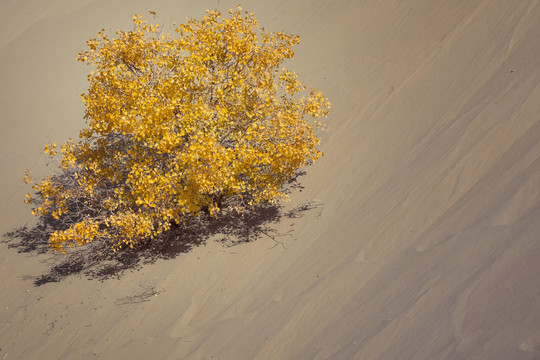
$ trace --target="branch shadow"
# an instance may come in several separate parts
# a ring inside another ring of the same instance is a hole
[[[48,253],[52,254],[47,262],[50,266],[49,271],[41,275],[25,277],[33,280],[35,287],[54,282],[59,282],[72,275],[84,276],[91,280],[104,280],[110,278],[119,278],[127,271],[140,270],[144,265],[152,264],[159,260],[169,260],[190,251],[195,247],[203,245],[211,238],[217,238],[226,248],[253,241],[263,236],[268,236],[278,244],[282,244],[276,237],[289,234],[279,234],[274,228],[284,217],[293,218],[302,217],[304,212],[323,205],[314,201],[298,206],[286,212],[281,205],[268,203],[261,204],[241,213],[233,211],[224,211],[214,218],[205,214],[184,218],[182,223],[174,226],[168,231],[153,239],[132,249],[126,248],[114,252],[108,242],[94,242],[84,246],[72,248],[65,254],[53,253],[49,246],[48,239],[53,232],[61,229],[61,223],[49,216],[42,216],[34,226],[22,226],[4,234],[3,242],[7,243],[9,248],[16,249],[18,253],[24,253],[37,255]],[[288,182],[286,191],[303,190],[297,178],[305,174],[303,171]]]

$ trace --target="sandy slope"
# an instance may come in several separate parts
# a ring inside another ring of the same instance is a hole
[[[303,191],[294,195],[291,206],[314,200],[316,208],[271,226],[283,234],[284,247],[265,236],[254,242],[227,248],[212,241],[188,252],[106,281],[89,280],[86,276],[69,276],[60,282],[35,286],[32,279],[48,272],[56,260],[47,254],[19,253],[0,243],[0,359],[150,359],[540,359],[540,9],[540,2],[532,0],[301,1],[251,1],[244,6],[256,12],[265,28],[300,33],[302,40],[293,66],[308,84],[322,89],[335,103],[322,143],[326,156],[302,178]],[[228,1],[163,1],[150,5],[142,1],[102,1],[72,2],[61,0],[22,3],[10,0],[1,3],[0,84],[2,113],[0,222],[2,234],[31,220],[22,200],[26,188],[19,182],[25,167],[44,175],[40,149],[44,142],[75,136],[82,125],[79,93],[85,90],[87,69],[73,60],[85,41],[101,28],[126,27],[133,13],[156,9],[163,19],[202,15],[205,8],[236,6]]]

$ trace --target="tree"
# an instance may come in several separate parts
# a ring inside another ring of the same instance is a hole
[[[301,167],[310,164],[322,155],[314,128],[322,126],[315,118],[325,116],[331,105],[321,92],[311,91],[308,96],[298,96],[305,88],[294,73],[281,67],[284,60],[293,58],[293,46],[299,43],[299,37],[280,32],[272,33],[259,28],[257,18],[238,7],[223,18],[218,11],[209,11],[201,20],[191,19],[178,27],[174,24],[175,36],[164,33],[160,24],[153,25],[139,15],[133,16],[134,30],[117,32],[114,39],[101,30],[96,39],[87,40],[88,50],[80,53],[77,59],[95,67],[88,77],[90,89],[82,95],[87,125],[81,132],[78,141],[70,140],[61,147],[61,157],[55,143],[45,146],[45,152],[58,161],[58,173],[32,185],[37,197],[27,194],[26,202],[36,204],[33,213],[37,216],[51,216],[63,223],[66,227],[51,234],[49,241],[54,250],[64,252],[67,247],[86,244],[95,240],[110,240],[114,249],[133,245],[159,235],[187,216],[195,216],[202,211],[214,216],[224,209],[239,211],[254,204],[287,198],[281,186]],[[33,182],[28,170],[24,181]]]

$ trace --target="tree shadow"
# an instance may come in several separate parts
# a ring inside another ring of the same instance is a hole
[[[42,216],[34,226],[30,227],[26,225],[15,229],[3,235],[8,247],[16,249],[20,253],[39,254],[52,253],[47,261],[50,265],[50,270],[42,275],[25,277],[33,280],[36,287],[52,282],[58,282],[72,275],[84,276],[90,279],[102,280],[121,277],[125,271],[141,269],[144,265],[152,264],[161,259],[168,260],[190,251],[195,247],[203,245],[211,238],[218,239],[223,245],[228,247],[253,241],[264,236],[271,237],[277,245],[282,244],[278,237],[291,234],[280,234],[274,228],[284,217],[295,218],[302,216],[304,212],[320,207],[321,203],[310,201],[285,212],[280,204],[265,203],[255,206],[241,213],[233,211],[222,211],[217,217],[211,217],[206,214],[185,218],[180,224],[174,226],[168,231],[153,239],[133,248],[125,248],[114,252],[108,242],[94,242],[84,246],[72,248],[65,254],[53,253],[49,246],[48,240],[53,231],[62,230],[62,225],[51,216]],[[301,186],[298,182],[298,177],[306,173],[300,173],[287,184],[288,191],[301,190]]]

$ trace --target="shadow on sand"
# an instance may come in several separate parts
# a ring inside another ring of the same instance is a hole
[[[96,242],[69,250],[66,254],[53,254],[47,262],[52,266],[46,274],[26,277],[33,280],[35,285],[39,286],[52,282],[58,282],[71,275],[83,275],[90,279],[102,280],[114,277],[121,277],[125,270],[138,270],[144,265],[151,264],[161,259],[172,259],[183,253],[187,253],[195,247],[203,244],[210,238],[221,239],[222,244],[227,247],[253,241],[263,236],[272,238],[279,246],[284,244],[279,240],[280,236],[289,235],[277,233],[272,225],[280,222],[283,217],[294,218],[303,216],[306,212],[322,205],[313,201],[295,207],[285,213],[280,205],[270,204],[261,204],[241,214],[234,212],[224,212],[219,216],[212,218],[204,214],[196,217],[186,218],[182,224],[173,227],[165,233],[133,249],[128,248],[113,252],[109,243]],[[51,233],[60,229],[60,225],[52,217],[42,216],[34,227],[22,226],[3,235],[8,247],[16,249],[20,253],[41,254],[53,252],[49,246],[48,239]],[[289,189],[303,189],[295,178],[289,184]]]

